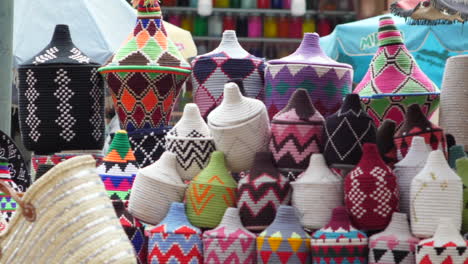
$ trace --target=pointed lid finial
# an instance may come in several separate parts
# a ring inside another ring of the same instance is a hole
[[[390,17],[388,16],[384,16],[386,17],[381,17],[379,23],[378,38],[379,46],[382,47],[387,45],[402,44],[403,44],[403,42],[402,37],[400,32],[395,25],[394,20]]]

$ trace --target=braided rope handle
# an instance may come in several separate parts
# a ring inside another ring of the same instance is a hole
[[[12,189],[6,182],[2,181],[0,181],[0,191],[1,191],[12,197],[20,206],[22,209],[22,213],[26,220],[31,221],[29,222],[34,222],[36,218],[36,211],[34,206],[30,203],[26,203],[22,200],[23,194],[24,193],[19,193]]]

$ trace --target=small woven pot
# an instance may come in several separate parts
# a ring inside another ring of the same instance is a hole
[[[460,177],[462,181],[463,185],[463,204],[462,209],[463,207],[462,214],[462,228],[461,228],[463,232],[464,233],[468,232],[468,178],[468,157],[463,157],[465,158],[458,159],[456,162],[457,173]]]
[[[336,62],[327,56],[322,50],[319,43],[319,35],[315,33],[305,33],[300,46],[293,54],[283,58],[269,61],[265,73],[265,82],[266,96],[265,100],[268,110],[270,118],[286,106],[289,99],[294,92],[299,87],[306,89],[316,108],[320,113],[326,117],[336,112],[341,106],[343,97],[347,94],[351,92],[352,87],[353,71],[351,65]]]
[[[16,211],[18,206],[17,202],[9,195],[1,190],[0,192],[0,211],[2,219],[7,223],[9,223],[11,218],[12,218]],[[18,186],[12,179],[10,173],[9,165],[8,161],[4,158],[0,158],[0,181],[7,184],[11,188],[16,192],[22,192]]]
[[[272,224],[257,237],[257,259],[258,263],[284,263],[301,264],[310,263],[310,236],[303,230],[295,208],[290,206],[281,205],[278,210],[275,219]]]
[[[115,135],[109,148],[109,151],[103,160],[103,163],[96,169],[101,178],[109,195],[112,200],[128,200],[133,183],[138,170],[138,166],[134,155],[130,145],[127,132],[123,130],[119,130]]]
[[[185,214],[185,208],[183,203],[172,203],[168,213],[162,222],[150,231],[149,245],[148,250],[148,263],[171,263],[171,261],[175,261],[175,263],[187,264],[196,263],[203,263],[203,247],[201,230],[191,224]]]
[[[355,94],[349,94],[346,97],[341,108],[334,114],[326,118],[325,124],[324,135],[325,144],[324,149],[324,156],[327,162],[331,166],[340,166],[342,165],[353,166],[357,164],[361,158],[362,152],[362,145],[367,142],[376,143],[376,128],[373,121],[365,112],[361,106],[359,96]]]
[[[464,240],[460,234],[452,218],[443,217],[439,219],[438,224],[433,237],[428,239],[423,240],[417,245],[416,262],[418,264],[435,263],[439,263],[443,264],[448,263],[466,263],[468,259],[468,241]]]
[[[157,162],[149,166],[139,170],[132,188],[132,194],[129,200],[129,212],[139,219],[147,223],[154,225],[158,224],[166,215],[172,202],[182,202],[186,190],[186,186],[182,181],[176,170],[176,155],[166,151]]]
[[[129,239],[132,244],[136,254],[138,263],[141,264],[146,264],[148,251],[147,253],[148,242],[145,234],[145,228],[140,222],[140,221],[130,214],[127,210],[126,206],[123,201],[119,200],[113,200],[112,203],[118,218],[125,232]]]
[[[296,181],[291,183],[293,188],[292,205],[299,210],[301,217],[301,222],[304,227],[308,229],[318,229],[324,226],[330,220],[330,212],[332,209],[343,205],[343,183],[341,178],[330,170],[327,166],[324,158],[322,154],[313,154],[310,159],[309,167]]]
[[[171,127],[160,127],[162,128],[150,129],[139,129],[128,133],[130,143],[132,148],[139,167],[143,168],[152,164],[157,161],[166,150],[166,140],[165,136]]]
[[[465,84],[468,82],[468,75],[466,75],[466,69],[468,69],[468,55],[459,55],[448,58],[446,62],[441,95],[440,120],[440,126],[443,127],[446,132],[455,136],[459,145],[463,146],[465,151],[468,151],[468,125],[460,121],[465,118],[465,114],[468,110],[466,103],[468,88]]]
[[[224,31],[220,45],[214,50],[208,53],[196,57],[192,62],[193,72],[192,77],[192,81],[194,93],[194,101],[198,106],[203,117],[206,119],[209,113],[219,105],[223,99],[223,85],[230,80],[235,78],[241,80],[244,86],[244,95],[248,97],[257,99],[263,101],[264,97],[264,67],[265,69],[264,59],[256,57],[250,54],[242,48],[238,41],[234,29]]]
[[[30,168],[26,162],[27,159],[18,146],[16,142],[5,133],[0,130],[0,157],[6,158],[10,166],[10,173],[13,180],[18,186],[22,192],[25,192],[29,187],[32,184],[33,180],[30,174]]]
[[[427,145],[433,150],[439,149],[443,151],[446,157],[448,157],[447,153],[446,138],[443,130],[439,127],[429,121],[423,113],[419,105],[413,104],[408,109],[405,119],[401,126],[395,134],[394,140],[397,150],[397,156],[398,160],[403,159],[406,155],[410,146],[414,136],[419,136],[424,138]]]
[[[430,150],[425,143],[423,137],[413,137],[411,146],[407,155],[399,162],[395,164],[394,174],[395,174],[398,180],[398,184],[400,195],[400,212],[410,215],[410,195],[411,183],[413,179],[424,167],[426,163],[427,158],[430,152]]]
[[[219,224],[227,208],[235,206],[236,200],[236,190],[237,184],[226,167],[224,154],[219,151],[214,151],[207,166],[191,181],[186,193],[187,215],[191,223],[200,228],[214,228]]]
[[[419,238],[427,238],[433,235],[436,228],[437,222],[440,217],[450,216],[453,220],[454,225],[459,229],[462,221],[463,185],[460,178],[449,166],[441,150],[437,150],[430,153],[424,167],[414,178],[411,184],[410,201],[411,225],[412,233]]]
[[[208,127],[200,114],[200,112],[196,104],[190,103],[185,105],[184,111],[182,117],[172,129],[168,133],[166,137],[166,149],[177,155],[177,164],[176,168],[180,176],[185,180],[192,180],[208,163],[210,155],[215,149],[214,142]]]
[[[411,234],[408,222],[407,215],[403,213],[399,213],[395,212],[389,225],[383,232],[373,235],[369,239],[369,264],[415,264],[415,256],[416,246],[418,245],[419,239],[415,237]]]
[[[314,108],[306,89],[297,89],[289,100],[288,105],[273,117],[271,128],[270,150],[273,154],[277,167],[283,170],[299,173],[303,172],[307,168],[310,157],[313,153],[320,153],[323,148],[323,135],[324,117]]]
[[[348,263],[365,264],[367,263],[368,248],[368,236],[363,232],[358,230],[352,225],[345,207],[337,207],[332,210],[331,218],[327,225],[313,233],[311,240],[311,252],[313,264],[332,263],[347,263],[343,261],[348,261]]]
[[[39,154],[46,154],[66,150],[89,150],[102,149],[104,142],[105,121],[104,116],[104,88],[102,78],[97,71],[100,65],[93,61],[79,50],[72,42],[69,30],[67,25],[57,25],[51,41],[41,52],[19,67],[18,71],[19,77],[19,116],[21,129],[22,141],[26,148]]]
[[[268,143],[270,136],[270,126],[265,105],[261,101],[254,99],[245,97],[241,94],[238,86],[234,83],[227,83],[224,88],[224,99],[220,106],[213,110],[208,117],[208,125],[214,138],[216,149],[225,153],[228,166],[231,171],[235,173],[250,169],[252,166],[254,158],[256,152],[266,151],[268,147]]]
[[[467,156],[464,150],[464,147],[460,145],[455,145],[449,148],[448,157],[449,157],[448,160],[449,164],[452,169],[456,169],[456,161],[461,158],[463,158]]]
[[[399,195],[397,181],[396,177],[380,156],[377,146],[375,144],[365,143],[363,149],[363,154],[361,160],[357,165],[347,176],[344,183],[345,199],[345,205],[350,215],[353,225],[360,229],[367,230],[382,230],[389,224],[393,212],[398,211],[399,205]]]
[[[277,212],[277,208],[281,205],[287,205],[290,201],[290,186],[288,180],[279,173],[278,169],[274,166],[271,152],[257,152],[255,158],[254,163],[248,174],[239,181],[237,192],[238,196],[237,204],[242,222],[247,229],[255,231],[262,231],[271,224]]]
[[[203,236],[204,254],[204,263],[210,264],[225,263],[231,263],[232,260],[238,263],[253,264],[257,263],[256,246],[256,235],[250,232],[242,226],[238,209],[230,207],[226,211],[220,224],[215,229],[204,232]]]

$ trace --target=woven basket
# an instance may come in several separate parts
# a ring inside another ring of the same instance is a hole
[[[219,105],[223,99],[223,85],[232,79],[240,79],[243,83],[245,96],[263,101],[264,97],[264,59],[256,57],[250,54],[240,46],[236,36],[236,32],[232,30],[225,30],[220,45],[214,50],[206,54],[197,56],[192,62],[193,72],[192,77],[192,81],[194,93],[194,101],[200,109],[202,116],[206,119],[209,113]]]
[[[449,166],[441,150],[437,150],[430,153],[425,166],[412,180],[410,196],[411,228],[414,235],[421,238],[427,238],[433,235],[439,218],[449,216],[452,218],[456,228],[460,229],[462,220],[463,186],[461,179]]]
[[[30,185],[31,185],[33,181],[29,172],[29,167],[26,162],[26,158],[14,140],[7,135],[7,134],[0,130],[0,157],[6,158],[11,167],[10,171],[11,177],[19,187],[21,192],[25,192]]]
[[[299,264],[310,263],[310,236],[303,230],[295,208],[290,206],[281,205],[278,210],[275,219],[272,224],[257,237],[257,259],[258,263],[284,263]]]
[[[391,222],[383,232],[373,235],[369,239],[369,264],[376,264],[380,263],[391,264],[415,264],[415,250],[419,240],[411,234],[408,222],[407,214],[394,212],[393,214]]]
[[[314,108],[306,89],[297,89],[289,100],[288,105],[273,117],[271,124],[271,137],[269,146],[270,150],[273,154],[276,164],[280,168],[284,171],[292,171],[300,173],[304,171],[307,167],[310,156],[314,153],[320,153],[323,148],[323,135],[324,117]]]
[[[396,148],[393,139],[396,128],[396,123],[392,120],[387,119],[378,127],[376,138],[377,140],[377,144],[380,153],[384,161],[392,168],[397,161],[398,163],[396,152]]]
[[[119,263],[124,264],[137,263],[134,250],[119,222],[101,181],[95,170],[95,160],[90,156],[80,156],[63,162],[57,165],[28,189],[23,198],[19,198],[18,194],[5,185],[1,185],[2,191],[10,193],[20,205],[15,216],[11,221],[8,229],[0,235],[0,246],[2,253],[0,257],[0,263],[77,263],[81,262],[96,263]]]
[[[191,181],[186,193],[187,214],[188,218],[193,225],[202,228],[214,228],[219,224],[224,214],[225,210],[229,207],[235,206],[236,200],[236,190],[237,184],[225,166],[225,158],[223,153],[215,150],[212,154],[208,165]]]
[[[8,194],[0,191],[0,213],[2,218],[7,224],[15,213],[18,206],[17,202]],[[4,158],[0,158],[0,181],[7,185],[16,192],[21,192],[19,187],[12,179],[10,174],[10,170],[8,161]]]
[[[368,249],[368,239],[365,233],[356,229],[351,223],[345,207],[337,207],[332,210],[331,218],[328,224],[313,234],[311,240],[311,252],[313,264],[332,263],[346,263],[365,264],[367,263]]]
[[[244,228],[240,219],[238,209],[231,207],[226,210],[226,211],[220,224],[215,229],[207,231],[203,234],[204,256],[204,263],[230,263],[235,260],[238,263],[252,264],[256,263],[256,235]]]
[[[247,229],[254,231],[262,231],[271,224],[277,212],[277,208],[281,205],[287,205],[290,201],[290,192],[291,188],[287,179],[281,175],[273,163],[271,152],[258,152],[255,157],[254,164],[245,177],[240,179],[237,190],[238,196],[237,205],[239,209],[239,213],[243,224]]]
[[[413,137],[411,146],[407,155],[399,162],[395,164],[394,173],[397,176],[400,195],[400,212],[410,215],[410,195],[411,183],[413,179],[424,167],[426,163],[427,158],[430,152],[429,148],[426,145],[422,137]]]
[[[467,156],[462,145],[454,145],[449,148],[448,155],[449,158],[448,159],[449,164],[452,169],[456,169],[456,161],[461,158],[463,158]]]
[[[104,142],[105,121],[104,116],[104,90],[102,78],[97,71],[100,64],[93,62],[72,43],[69,30],[67,25],[57,25],[51,41],[41,52],[19,67],[19,112],[22,140],[25,147],[29,150],[42,154],[47,154],[64,150],[87,150],[102,149]]]
[[[157,162],[149,166],[139,170],[132,188],[132,194],[129,201],[129,212],[139,219],[147,223],[154,225],[158,224],[166,215],[172,202],[182,202],[186,188],[186,186],[182,181],[176,170],[176,155],[166,151]]]
[[[308,229],[318,229],[327,224],[330,218],[330,213],[332,209],[343,205],[343,183],[341,178],[330,170],[327,166],[324,158],[322,154],[313,154],[310,159],[309,166],[305,172],[294,182],[291,183],[293,188],[292,205],[299,210],[301,217],[301,222],[304,227]]]
[[[301,44],[297,50],[292,54],[283,58],[269,61],[265,73],[265,82],[266,96],[265,100],[270,118],[286,106],[289,99],[297,88],[302,88],[307,90],[313,102],[316,109],[325,117],[335,113],[341,106],[343,97],[350,92],[352,88],[353,70],[351,66],[347,64],[337,62],[328,57],[322,50],[319,44],[319,35],[315,33],[305,33]]]
[[[190,103],[185,105],[184,111],[182,117],[172,129],[168,133],[166,137],[166,149],[171,152],[177,154],[177,165],[176,167],[179,174],[184,180],[192,180],[208,163],[210,154],[215,150],[213,138],[209,129],[205,122],[202,118],[199,110],[196,104]]]
[[[445,129],[447,133],[454,135],[457,140],[457,143],[463,146],[466,152],[468,149],[468,126],[461,120],[465,118],[463,113],[468,111],[467,105],[465,104],[468,94],[468,87],[465,85],[468,81],[468,75],[466,75],[466,70],[468,67],[468,55],[459,55],[448,58],[446,62],[445,71],[442,86],[440,116],[440,125]]]
[[[171,262],[188,264],[191,263],[203,263],[203,251],[202,234],[201,230],[191,224],[185,214],[185,208],[183,203],[172,203],[168,213],[162,222],[150,231],[148,258],[148,263],[171,263]]]
[[[416,264],[435,263],[466,263],[468,259],[468,241],[464,240],[460,234],[457,227],[452,218],[447,217],[439,218],[438,224],[433,237],[428,239],[423,240],[418,244],[416,258]]]
[[[160,157],[166,150],[166,141],[165,137],[167,133],[171,127],[160,127],[162,128],[148,129],[139,129],[128,133],[130,144],[134,153],[138,166],[142,168],[150,165],[157,161]]]
[[[229,169],[233,172],[237,173],[251,168],[253,163],[254,157],[256,152],[267,151],[268,143],[270,136],[270,128],[268,116],[264,104],[260,101],[242,96],[237,85],[233,83],[225,84],[224,97],[222,104],[209,114],[208,119],[208,125],[214,138],[215,145],[217,150],[224,152]]]
[[[463,185],[463,199],[462,224],[462,230],[464,233],[468,232],[468,187],[467,189],[468,183],[468,157],[463,157],[465,158],[458,159],[456,163],[457,173],[460,177],[462,181]]]

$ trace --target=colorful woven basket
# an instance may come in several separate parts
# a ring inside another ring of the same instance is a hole
[[[255,98],[263,101],[264,97],[264,67],[265,69],[264,59],[253,56],[241,47],[238,41],[234,29],[224,31],[220,45],[214,50],[206,54],[197,56],[192,62],[193,71],[192,80],[194,95],[194,101],[198,106],[203,117],[206,119],[209,113],[221,103],[223,99],[223,85],[232,79],[238,79],[242,81],[244,89],[243,94],[248,97]]]
[[[324,135],[325,144],[324,149],[324,156],[327,162],[331,166],[350,165],[354,166],[358,163],[362,155],[362,145],[367,142],[376,143],[376,128],[373,121],[361,107],[359,96],[355,94],[349,94],[346,97],[341,108],[334,114],[326,118],[325,124]]]
[[[330,221],[322,228],[314,233],[311,240],[311,252],[313,264],[331,263],[342,264],[348,263],[359,264],[367,264],[368,248],[368,239],[365,233],[356,229],[351,223],[345,207],[336,207],[332,212]]]
[[[343,97],[350,92],[352,88],[353,70],[351,66],[347,64],[337,62],[328,57],[321,49],[319,43],[319,35],[315,33],[305,33],[302,42],[297,50],[292,54],[283,58],[269,61],[265,73],[266,104],[270,118],[286,106],[289,99],[297,88],[302,88],[307,90],[313,102],[315,107],[322,115],[326,117],[336,112],[341,106]]]
[[[396,124],[393,120],[385,119],[378,128],[376,137],[377,143],[378,148],[383,160],[392,168],[397,161],[398,163],[396,152],[396,147],[394,143],[393,139],[396,129]]]
[[[416,262],[418,264],[435,264],[456,263],[465,264],[468,260],[468,241],[464,240],[460,234],[456,226],[451,218],[446,217],[439,219],[439,223],[433,237],[428,239],[423,240],[417,245]]]
[[[9,223],[12,217],[16,211],[18,206],[16,201],[11,196],[4,192],[0,190],[0,211],[2,219]],[[0,181],[6,184],[16,192],[22,192],[18,186],[12,179],[10,173],[9,165],[8,161],[4,158],[0,158]]]
[[[357,86],[354,92],[360,95],[367,113],[373,118],[378,127],[385,119],[390,119],[395,121],[398,128],[402,124],[409,106],[413,104],[418,104],[421,108],[426,116],[430,118],[439,105],[440,92],[436,85],[424,74],[413,57],[404,44],[400,33],[391,17],[381,17],[379,24],[378,37],[379,47],[370,64],[369,69],[363,79]]]
[[[166,150],[166,136],[171,127],[159,127],[161,128],[147,129],[139,129],[128,133],[130,144],[134,152],[135,157],[138,165],[143,168],[152,164],[157,161]]]
[[[394,212],[399,210],[399,196],[397,180],[391,169],[387,166],[380,156],[377,146],[375,144],[367,143],[363,145],[363,154],[361,160],[345,179],[344,187],[345,199],[345,205],[350,215],[353,225],[360,229],[367,230],[382,230],[388,225]]]
[[[431,151],[428,157],[425,167],[414,177],[411,184],[410,201],[411,225],[412,233],[419,238],[427,238],[433,235],[439,218],[448,216],[452,218],[453,222],[458,230],[461,226],[462,220],[463,188],[463,184],[460,178],[449,166],[441,150]]]
[[[239,209],[239,213],[243,224],[247,229],[255,231],[262,231],[272,223],[277,211],[278,206],[289,204],[290,200],[290,186],[288,180],[279,173],[278,169],[274,166],[271,152],[258,152],[255,157],[254,164],[245,177],[241,178],[239,182],[237,191],[238,195],[237,205]]]
[[[460,177],[462,181],[463,185],[463,198],[462,217],[462,226],[461,230],[465,233],[468,232],[468,158],[466,157],[458,160],[457,159],[456,165],[457,173]]]
[[[28,169],[29,167],[26,162],[26,159],[22,152],[13,139],[8,136],[7,134],[0,130],[0,157],[7,159],[10,169],[10,174],[13,181],[17,184],[20,191],[25,192],[32,183],[32,179]]]
[[[221,105],[211,112],[208,117],[208,125],[214,138],[216,149],[223,152],[226,156],[227,163],[230,170],[235,173],[250,169],[252,166],[254,158],[256,152],[266,151],[268,147],[268,142],[270,138],[270,128],[269,121],[265,105],[261,101],[254,99],[242,96],[238,86],[234,83],[229,83],[224,86],[224,97]]]
[[[313,154],[310,159],[309,167],[296,181],[291,183],[293,188],[292,205],[299,210],[301,217],[301,222],[304,227],[308,229],[319,229],[329,222],[330,216],[330,212],[332,209],[343,205],[343,183],[342,179],[328,168],[322,154]]]
[[[22,140],[26,148],[39,154],[46,154],[66,150],[88,150],[101,149],[104,144],[104,88],[102,79],[97,70],[100,65],[93,61],[79,50],[72,42],[69,30],[67,25],[57,25],[51,41],[42,51],[19,67],[19,112]]]
[[[145,229],[138,219],[137,219],[128,212],[126,206],[123,201],[119,200],[113,200],[112,203],[118,218],[128,238],[132,244],[136,254],[138,263],[141,264],[147,264],[147,249],[148,243],[147,238],[145,235]]]
[[[208,163],[210,155],[215,149],[214,141],[210,131],[204,120],[202,118],[199,110],[196,104],[189,103],[185,105],[183,114],[181,118],[173,128],[168,133],[166,137],[166,149],[171,152],[176,154],[177,158],[177,170],[182,179],[187,180],[193,179]]]
[[[394,212],[390,223],[384,231],[380,233],[372,235],[369,239],[369,264],[415,264],[415,253],[419,240],[418,238],[414,237],[411,233],[407,217],[407,214]]]
[[[397,150],[397,156],[398,160],[403,159],[406,155],[410,146],[414,136],[419,136],[424,138],[426,144],[433,150],[439,149],[443,151],[446,157],[448,157],[447,153],[446,138],[443,129],[430,122],[423,113],[419,105],[413,104],[408,108],[405,120],[394,136],[394,140]]]
[[[103,162],[97,169],[100,176],[111,199],[114,200],[128,200],[133,183],[138,170],[138,166],[129,142],[127,132],[123,130],[119,130],[115,135],[110,146],[109,151],[103,160]]]
[[[258,263],[282,263],[301,264],[310,263],[310,236],[303,230],[297,213],[294,207],[283,205],[281,205],[278,210],[275,219],[272,224],[257,237],[257,259]]]
[[[112,93],[114,103],[122,128],[130,132],[136,129],[145,129],[163,127],[168,125],[174,104],[185,81],[190,74],[190,66],[185,60],[176,46],[168,37],[162,21],[162,15],[158,0],[139,0],[137,6],[138,16],[135,28],[130,36],[115,54],[110,62],[98,70],[104,77]]]
[[[139,219],[147,223],[154,225],[158,224],[166,215],[172,202],[183,202],[185,192],[187,187],[182,181],[176,169],[176,155],[166,151],[157,162],[138,171],[137,176],[133,184],[132,191],[129,201],[129,212]]]
[[[468,88],[464,84],[468,82],[468,75],[465,73],[468,68],[468,55],[460,55],[447,58],[442,86],[440,114],[440,126],[443,127],[446,132],[454,135],[460,145],[464,147],[465,151],[468,151],[468,126],[459,119],[465,118],[464,114],[468,111],[466,103]]]
[[[426,164],[426,161],[430,152],[430,150],[426,145],[422,137],[413,137],[411,146],[407,155],[399,162],[395,164],[394,173],[397,176],[400,195],[400,212],[410,215],[410,194],[411,184],[414,177],[423,169]]]
[[[244,228],[240,219],[238,209],[230,207],[226,211],[220,224],[215,229],[207,231],[203,234],[204,256],[204,263],[232,263],[255,264],[257,256],[256,253],[256,235]]]
[[[289,174],[289,172],[294,175],[302,173],[307,168],[310,157],[313,153],[320,153],[323,148],[323,134],[324,118],[314,107],[309,97],[307,90],[303,89],[297,89],[289,100],[287,106],[274,116],[271,122],[271,137],[269,146],[275,160],[277,166],[282,170],[283,174]]]
[[[225,162],[225,157],[223,153],[219,151],[214,151],[207,166],[191,181],[186,193],[187,215],[191,223],[200,228],[214,228],[219,224],[224,214],[225,210],[229,207],[235,206],[236,200],[236,190],[237,184],[226,167]]]
[[[148,263],[169,263],[192,264],[203,264],[203,251],[202,234],[201,230],[191,224],[185,214],[185,207],[183,203],[172,203],[167,215],[161,223],[151,230],[149,240]]]

